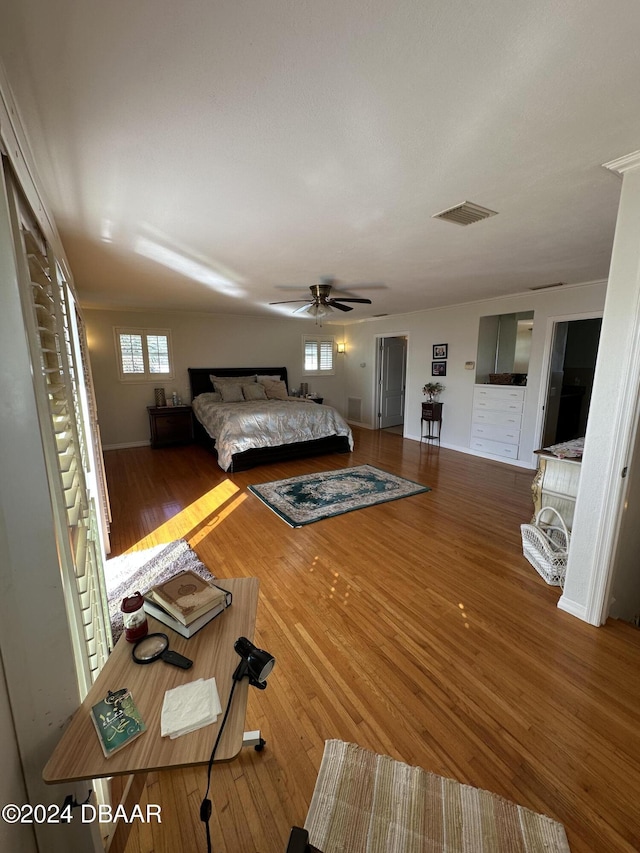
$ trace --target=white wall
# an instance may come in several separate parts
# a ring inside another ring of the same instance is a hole
[[[431,379],[432,345],[448,342],[447,376],[441,379],[446,388],[440,398],[444,404],[443,415],[442,446],[469,452],[473,387],[475,382],[476,370],[465,370],[465,361],[477,361],[477,347],[480,318],[484,316],[534,310],[534,324],[519,461],[524,466],[535,467],[536,427],[539,412],[544,350],[550,318],[603,309],[607,284],[599,283],[544,291],[362,322],[345,327],[345,339],[347,343],[345,396],[362,398],[363,423],[373,428],[375,424],[375,351],[377,335],[408,334],[408,347],[405,436],[418,440],[420,436],[420,416],[423,384]]]
[[[0,742],[2,769],[0,776],[0,805],[11,803],[19,805],[28,802],[14,728],[4,670],[0,657],[0,730],[4,733]],[[0,850],[15,853],[36,853],[37,848],[32,826],[24,824],[10,824],[0,819]]]
[[[308,320],[191,314],[187,312],[153,313],[84,309],[103,445],[108,448],[148,442],[149,432],[146,406],[153,404],[153,387],[163,384],[167,391],[177,390],[184,400],[189,400],[187,367],[216,366],[288,366],[291,387],[296,388],[302,379],[302,334],[327,332],[347,341],[347,355],[336,356],[336,374],[308,380],[311,389],[324,396],[326,402],[345,414],[347,397],[362,398],[363,425],[374,428],[376,341],[379,335],[408,335],[405,436],[420,439],[420,404],[424,398],[420,389],[431,377],[432,344],[448,342],[447,376],[441,380],[447,387],[441,398],[445,405],[441,445],[469,452],[472,399],[476,370],[464,370],[465,361],[476,361],[480,317],[531,310],[535,312],[524,422],[519,460],[523,466],[535,467],[536,426],[539,410],[542,363],[549,318],[603,309],[606,285],[602,283],[556,289],[356,323],[345,327],[326,325],[321,329]],[[171,328],[176,380],[133,383],[119,381],[113,330],[115,326]]]
[[[153,387],[164,386],[167,393],[176,390],[185,402],[190,400],[187,368],[191,367],[262,366],[287,366],[291,390],[298,388],[302,379],[302,335],[331,334],[339,341],[343,339],[343,326],[325,324],[322,328],[305,318],[264,318],[197,314],[182,312],[160,313],[83,309],[86,326],[103,446],[107,448],[149,442],[149,426],[146,406],[154,404]],[[123,382],[119,380],[113,330],[115,326],[171,329],[176,380],[156,380],[149,382]],[[335,375],[320,377],[304,377],[310,390],[324,397],[325,402],[344,414],[344,356],[335,356]]]
[[[628,484],[633,481],[635,490],[640,463],[633,451],[640,407],[640,241],[640,152],[608,166],[623,173],[623,182],[593,387],[592,403],[586,434],[584,456],[574,518],[572,544],[569,554],[566,583],[558,606],[595,625],[600,624],[608,613],[608,594],[611,589],[612,562],[617,544],[618,554],[628,557],[637,539],[637,522],[620,526]],[[622,476],[625,467],[631,474],[626,480]]]

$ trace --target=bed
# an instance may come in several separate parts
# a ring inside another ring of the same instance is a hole
[[[288,397],[284,400],[271,399],[239,402],[229,402],[217,399],[211,376],[219,377],[221,382],[246,377],[279,377],[288,389],[287,369],[283,367],[212,368],[188,368],[196,440],[216,453],[220,465],[225,471],[235,472],[272,462],[336,452],[346,453],[353,449],[353,437],[348,424],[334,408],[310,401]]]

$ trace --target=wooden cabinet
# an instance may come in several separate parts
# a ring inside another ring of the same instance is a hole
[[[474,391],[470,448],[487,454],[518,459],[520,434],[524,404],[525,388],[521,387],[492,385],[476,385]]]
[[[443,404],[439,402],[422,402],[421,425],[421,440],[436,440],[440,443],[440,438],[442,422],[442,414]]]
[[[191,443],[194,437],[193,422],[191,406],[187,405],[172,407],[161,407],[151,406],[147,407],[150,426],[150,444],[154,448],[175,444]]]

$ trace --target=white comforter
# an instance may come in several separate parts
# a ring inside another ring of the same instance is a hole
[[[215,440],[219,465],[227,471],[232,463],[232,454],[252,449],[314,440],[335,435],[348,437],[350,449],[354,449],[351,430],[341,415],[332,407],[301,400],[265,400],[236,403],[212,402],[209,394],[201,394],[192,401],[193,410],[211,438]]]

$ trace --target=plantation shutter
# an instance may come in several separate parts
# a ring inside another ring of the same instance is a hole
[[[122,361],[122,369],[125,374],[145,374],[142,334],[120,333],[119,338],[120,349]]]
[[[170,369],[168,343],[167,335],[151,334],[146,335],[149,364],[149,372],[152,374],[166,374],[170,373]]]
[[[314,371],[318,370],[318,352],[316,340],[305,340],[304,361],[304,371]]]
[[[312,337],[308,337],[304,339],[304,372],[332,372],[334,367],[334,341],[333,337],[328,338]]]
[[[333,339],[329,340],[321,340],[319,343],[320,354],[319,352],[320,370],[329,371],[333,369]]]
[[[86,347],[83,324],[79,322],[75,298],[60,265],[52,254],[15,183],[11,197],[22,306],[31,354],[34,388],[47,469],[63,587],[75,655],[76,672],[81,693],[85,695],[107,657],[112,643],[103,573],[102,554],[107,550],[106,525],[100,525],[99,517],[108,515],[108,504],[98,432],[91,427],[90,407],[95,407],[87,357],[84,361],[80,342]]]

